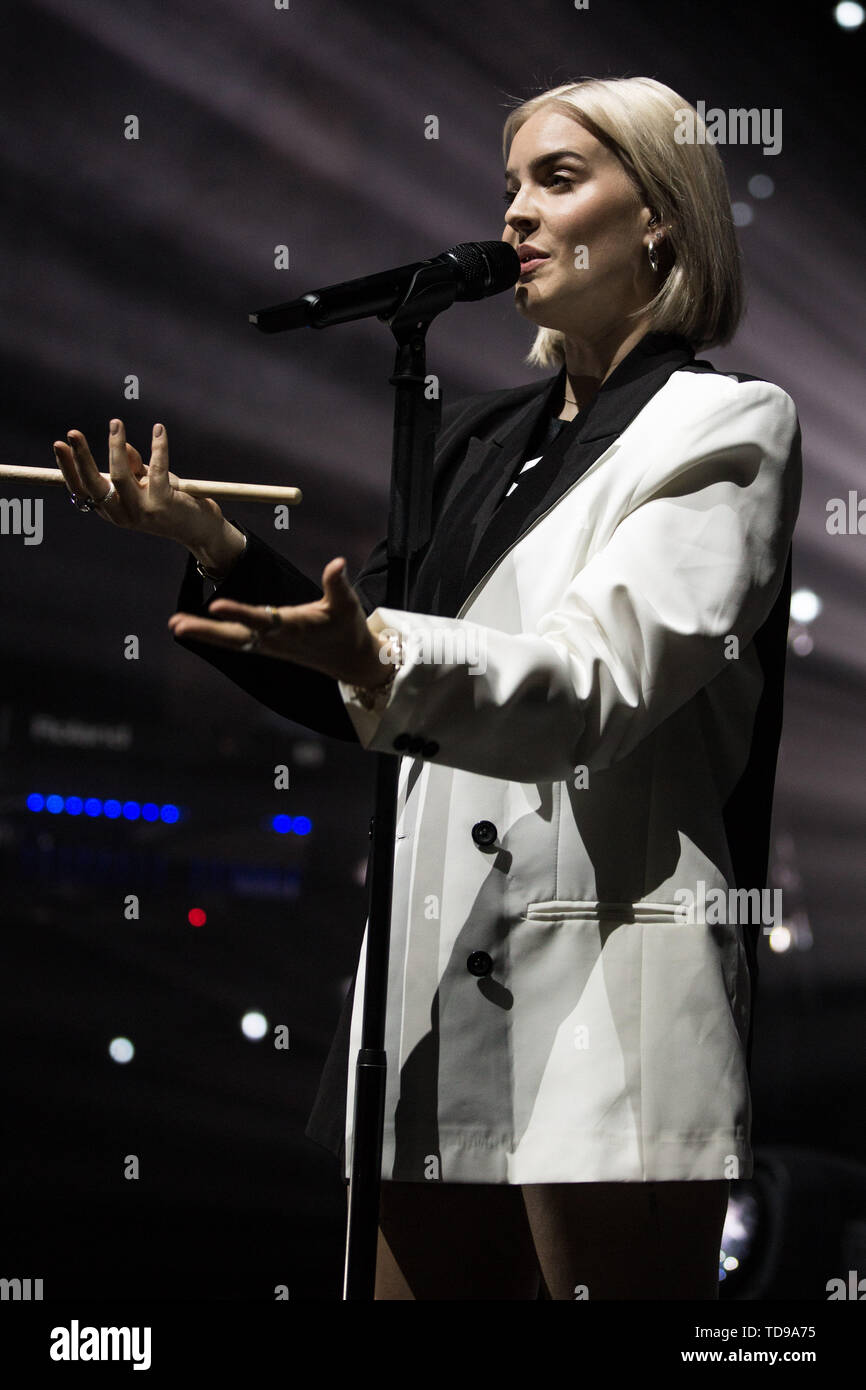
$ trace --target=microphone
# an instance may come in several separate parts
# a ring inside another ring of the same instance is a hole
[[[442,267],[447,290],[454,292],[451,300],[478,300],[501,292],[516,284],[521,272],[521,260],[513,247],[501,241],[461,243],[430,259],[314,290],[294,300],[249,314],[249,321],[261,331],[270,333],[304,327],[320,328],[375,315],[386,320],[402,304],[415,276],[429,267]]]

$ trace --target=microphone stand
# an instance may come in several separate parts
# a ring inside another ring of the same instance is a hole
[[[352,1159],[343,1290],[344,1302],[374,1299],[387,1064],[384,1048],[399,757],[378,752],[369,887],[369,907],[361,1045],[356,1058]],[[426,400],[426,333],[433,318],[455,300],[454,276],[445,265],[431,264],[417,271],[400,306],[386,320],[397,342],[393,374],[388,379],[395,389],[385,606],[403,609],[408,607],[410,559],[429,539],[432,522],[432,477],[435,439],[441,416],[441,399]]]
[[[374,1300],[387,1061],[384,1048],[399,755],[378,753],[377,758],[368,903],[369,907],[361,1043],[356,1060],[352,1157],[343,1290],[343,1301]],[[377,316],[389,326],[397,342],[393,374],[388,379],[395,389],[390,498],[387,538],[386,607],[408,608],[410,559],[430,538],[432,519],[432,479],[435,438],[441,419],[441,399],[426,400],[426,332],[434,317],[455,302],[456,288],[453,267],[435,260],[419,266],[396,310]],[[263,310],[249,318],[262,331],[272,332],[299,325]]]

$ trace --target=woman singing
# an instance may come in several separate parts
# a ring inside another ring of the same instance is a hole
[[[54,447],[70,490],[111,522],[175,538],[190,552],[171,633],[272,709],[315,730],[400,758],[386,1029],[388,1067],[376,1298],[408,1299],[716,1299],[718,1256],[730,1180],[752,1176],[750,1066],[760,920],[745,910],[766,882],[771,807],[781,720],[793,535],[802,484],[796,406],[780,387],[749,375],[721,373],[695,351],[731,341],[742,313],[742,274],[723,165],[712,143],[679,141],[688,102],[654,79],[569,82],[511,110],[505,125],[505,239],[523,259],[514,306],[537,330],[529,362],[555,375],[445,404],[434,464],[432,537],[412,559],[409,608],[385,608],[385,542],[350,586],[341,558],[324,567],[321,589],[253,532],[173,486],[165,431],[156,425],[149,468],[113,421],[109,477],[99,472],[80,431]],[[365,945],[306,1132],[351,1171],[354,1065],[360,1037]]]

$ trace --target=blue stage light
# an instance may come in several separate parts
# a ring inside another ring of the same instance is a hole
[[[273,817],[272,826],[277,833],[284,834],[288,833],[292,827],[292,817],[284,814],[281,814]]]
[[[83,813],[89,817],[94,818],[104,815],[111,819],[123,818],[129,821],[141,819],[151,823],[160,820],[168,824],[175,823],[181,819],[181,808],[169,802],[161,806],[153,802],[140,803],[134,800],[121,801],[115,797],[103,801],[96,797],[83,798],[76,795],[65,797],[55,793],[46,797],[37,791],[26,794],[25,802],[27,809],[33,812],[46,810],[55,815],[65,812],[70,815],[77,816]]]
[[[299,816],[294,818],[294,823],[293,828],[295,833],[299,835],[306,835],[310,833],[312,826],[311,820],[305,816]]]

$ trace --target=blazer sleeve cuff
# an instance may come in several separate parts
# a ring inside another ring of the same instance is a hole
[[[375,695],[372,709],[359,698],[356,686],[341,680],[336,681],[348,715],[363,747],[376,751],[398,753],[406,751],[403,746],[395,747],[393,740],[403,734],[407,736],[400,743],[408,743],[411,697],[405,686],[414,665],[408,651],[407,638],[418,615],[403,611],[378,607],[367,617],[367,626],[372,633],[392,640],[382,653],[394,659],[396,655],[396,638],[401,642],[401,661],[394,679],[385,690]]]

